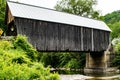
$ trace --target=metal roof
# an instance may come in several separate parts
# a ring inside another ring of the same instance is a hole
[[[42,20],[47,21],[60,23],[72,25],[85,27],[90,28],[98,29],[107,31],[111,31],[110,29],[104,22],[97,20],[92,19],[79,16],[71,14],[66,13],[53,10],[40,7],[26,4],[15,2],[7,1],[7,3],[11,12],[14,17],[19,17],[33,19],[38,20]]]

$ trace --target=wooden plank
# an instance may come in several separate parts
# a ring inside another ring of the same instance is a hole
[[[83,51],[83,27],[81,27],[81,51]]]
[[[19,18],[15,18],[15,23],[17,27],[17,33],[20,34],[27,35],[30,43],[36,48],[41,51],[88,51],[86,52],[95,51],[101,51],[106,49],[109,43],[109,32],[107,32],[100,30],[85,28],[86,27],[75,26],[63,24],[54,23],[50,22],[40,21],[28,19]]]
[[[92,51],[94,51],[94,42],[93,33],[94,35],[93,29],[91,29],[92,31],[91,36],[92,34],[92,41],[91,39],[92,45]]]
[[[91,29],[87,28],[83,28],[83,50],[86,51],[91,51],[92,47],[92,42],[91,44],[92,37],[91,32],[92,34]]]
[[[14,20],[14,18],[11,13],[10,9],[8,7],[8,14],[7,12],[8,16],[7,23],[8,24]]]
[[[74,26],[74,38],[75,46],[74,50],[77,51],[80,49],[79,44],[80,46],[79,39],[79,27]]]

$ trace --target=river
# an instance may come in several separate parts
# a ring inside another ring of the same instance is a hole
[[[108,73],[103,73],[105,74],[101,73],[97,73],[89,74],[91,73],[87,74],[83,73],[85,72],[75,71],[63,70],[59,70],[54,72],[58,72],[60,75],[61,80],[120,80],[120,73],[112,73],[114,72]]]

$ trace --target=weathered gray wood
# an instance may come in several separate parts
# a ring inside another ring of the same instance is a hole
[[[35,20],[29,19],[19,18],[15,18],[15,24],[17,28],[17,33],[20,34],[25,35],[27,36],[29,41],[34,47],[40,51],[84,51],[89,52],[102,51],[106,50],[106,49],[109,44],[109,38],[110,32],[108,32],[100,30],[92,29],[84,27],[79,26],[75,26],[64,24],[49,22]]]
[[[81,51],[83,51],[83,27],[81,27]]]
[[[91,33],[92,37],[92,41],[91,39],[92,43],[92,51],[94,51],[94,43],[93,39],[94,41],[93,36],[94,33],[93,33],[93,29],[91,29],[92,31]]]

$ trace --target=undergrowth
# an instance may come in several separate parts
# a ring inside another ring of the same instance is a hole
[[[50,74],[50,69],[49,67],[45,68],[42,63],[37,61],[37,55],[38,57],[37,53],[38,53],[27,40],[28,39],[24,36],[18,35],[16,38],[11,41],[7,41],[3,40],[0,41],[0,80],[60,80],[59,75],[56,73],[52,74],[51,72]]]

